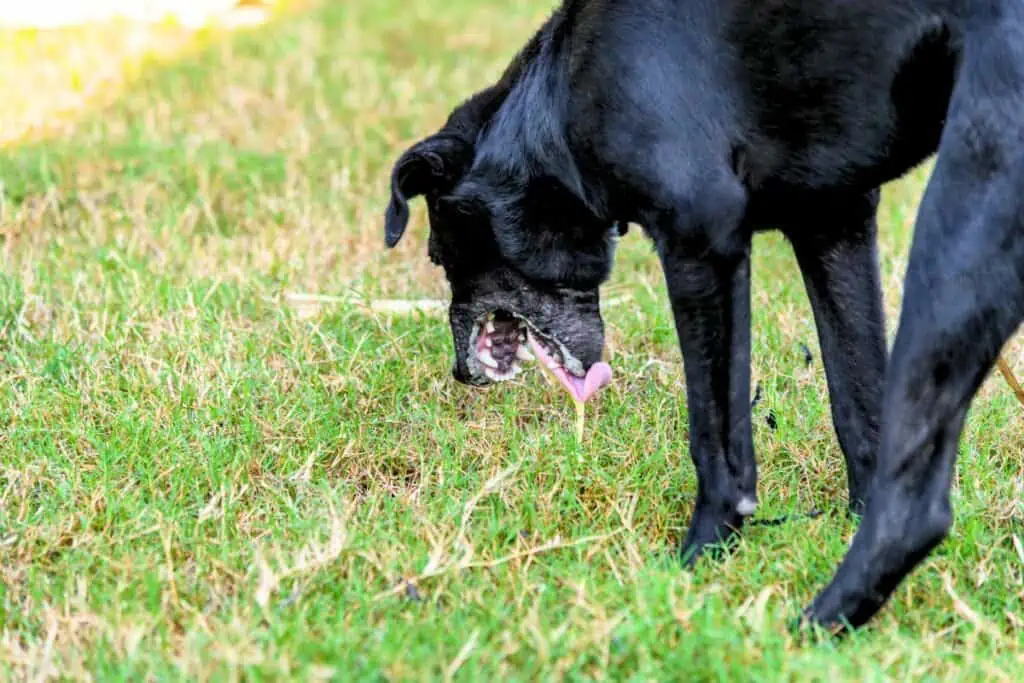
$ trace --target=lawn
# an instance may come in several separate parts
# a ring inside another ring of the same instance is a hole
[[[0,522],[0,677],[14,679],[595,680],[1021,680],[1024,675],[1024,413],[999,374],[989,377],[971,413],[960,451],[953,535],[909,578],[869,628],[840,643],[796,640],[786,625],[829,579],[856,527],[844,514],[846,477],[831,422],[813,321],[789,248],[776,234],[756,238],[753,376],[762,389],[754,426],[761,473],[759,517],[821,509],[821,517],[749,529],[731,556],[681,572],[672,555],[692,510],[696,478],[688,454],[682,365],[658,264],[640,230],[626,236],[603,294],[614,383],[591,405],[585,443],[575,443],[573,405],[534,368],[510,384],[479,392],[450,381],[451,339],[443,316],[381,312],[367,304],[380,299],[445,298],[445,278],[426,258],[425,211],[417,201],[409,234],[393,252],[383,249],[382,219],[390,165],[405,146],[438,127],[456,102],[492,81],[550,9],[552,0],[342,0],[290,4],[262,27],[191,32],[167,23],[144,35],[109,28],[71,29],[54,34],[0,32]],[[914,215],[927,167],[884,189],[882,263],[891,332],[895,322]],[[1024,371],[1024,345],[1015,339],[1006,349],[1011,365]]]

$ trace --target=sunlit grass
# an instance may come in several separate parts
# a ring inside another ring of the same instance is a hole
[[[437,680],[633,679],[638,680],[1016,680],[1023,674],[1024,432],[1021,409],[998,375],[987,382],[966,429],[955,493],[957,520],[953,535],[909,580],[869,630],[841,645],[798,642],[785,624],[827,582],[855,527],[842,514],[845,477],[830,423],[824,379],[809,309],[789,249],[776,234],[757,238],[753,374],[764,396],[754,416],[763,516],[823,508],[822,518],[776,527],[752,527],[732,557],[683,574],[670,558],[693,504],[695,477],[687,452],[682,367],[658,266],[639,230],[626,237],[605,296],[610,353],[617,380],[589,410],[584,448],[576,446],[571,405],[535,371],[493,391],[471,391],[450,382],[450,336],[443,317],[372,313],[359,300],[378,297],[445,297],[444,277],[426,261],[424,211],[417,202],[408,238],[393,252],[384,251],[381,220],[390,165],[405,146],[438,126],[455,103],[492,80],[549,9],[547,3],[349,1],[283,13],[265,26],[234,33],[155,27],[142,52],[131,52],[128,33],[90,29],[0,42],[1,96],[21,103],[0,111],[5,144],[0,153],[0,669],[9,678]],[[882,261],[891,330],[895,322],[913,218],[927,168],[885,190]],[[815,355],[805,368],[802,343]],[[1019,370],[1019,342],[1009,352]]]
[[[228,21],[229,15],[211,14],[202,23],[204,4],[222,10],[225,1],[194,0],[183,3],[168,3],[166,11],[154,15],[155,21],[143,21],[137,2],[108,2],[102,7],[83,6],[82,2],[46,0],[34,10],[31,2],[0,9],[0,61],[5,71],[0,90],[4,105],[0,110],[0,146],[68,133],[81,115],[115,103],[122,92],[146,70],[169,64],[226,37],[229,33],[250,28],[254,24]],[[262,19],[309,4],[302,0],[267,0],[259,4],[260,13],[239,18]]]

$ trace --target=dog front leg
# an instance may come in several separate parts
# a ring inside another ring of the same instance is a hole
[[[720,206],[721,214],[705,214],[706,220],[696,221],[691,212],[681,212],[655,236],[671,302],[684,365],[690,434],[690,448],[698,479],[696,503],[690,527],[681,549],[683,562],[690,565],[710,545],[729,541],[741,528],[744,518],[753,513],[756,506],[756,464],[754,456],[750,407],[750,234],[741,227],[742,212],[734,204],[726,203]]]
[[[863,195],[807,197],[802,203],[796,217],[784,222],[783,229],[793,246],[812,306],[828,382],[833,423],[846,461],[850,510],[861,512],[875,466],[881,409],[882,391],[887,354],[882,299],[876,243],[877,229],[875,216],[880,193],[875,190]]]

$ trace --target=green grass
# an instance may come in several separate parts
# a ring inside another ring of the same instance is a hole
[[[450,381],[450,338],[442,317],[375,315],[359,303],[363,298],[444,297],[444,278],[425,258],[425,213],[417,202],[410,234],[398,250],[384,251],[381,220],[390,165],[406,145],[437,127],[457,101],[492,81],[550,8],[550,2],[350,0],[301,8],[247,33],[185,36],[163,27],[173,51],[134,60],[103,87],[82,87],[95,71],[54,72],[70,53],[114,60],[116,40],[101,30],[0,42],[0,73],[11,74],[0,121],[6,142],[0,155],[0,671],[5,678],[407,680],[1019,680],[1024,674],[1024,525],[1024,423],[1020,407],[997,374],[985,384],[965,431],[954,495],[957,517],[952,536],[910,577],[870,628],[841,643],[796,641],[785,626],[830,578],[855,528],[841,513],[846,487],[811,316],[788,246],[774,234],[756,239],[754,373],[765,397],[754,413],[763,516],[821,508],[827,515],[778,527],[752,527],[730,558],[683,573],[670,556],[691,512],[696,480],[688,455],[682,367],[658,265],[639,230],[625,238],[606,297],[610,355],[617,379],[589,409],[587,442],[574,444],[572,405],[534,369],[509,386],[474,392]],[[891,329],[895,321],[913,218],[927,168],[885,189],[883,265]],[[327,295],[324,304],[296,306],[294,293]],[[92,92],[74,107],[65,106],[68,92]],[[816,361],[805,369],[801,344],[810,346]],[[1008,356],[1021,369],[1016,341]]]

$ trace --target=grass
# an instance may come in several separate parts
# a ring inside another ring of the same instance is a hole
[[[752,527],[731,557],[682,573],[671,557],[692,508],[696,482],[687,449],[682,367],[657,262],[638,230],[626,237],[604,297],[615,384],[589,409],[587,442],[575,445],[572,405],[533,370],[512,384],[479,393],[449,381],[450,340],[442,317],[368,313],[363,298],[444,297],[444,277],[426,261],[424,211],[417,202],[411,232],[398,250],[384,252],[381,221],[389,166],[404,146],[437,127],[455,102],[491,81],[550,8],[548,2],[505,3],[363,0],[293,4],[265,27],[232,34],[159,26],[140,46],[112,28],[0,36],[0,141],[0,675],[9,679],[658,680],[1019,680],[1024,674],[1024,526],[1024,420],[1009,387],[993,374],[973,407],[960,452],[953,535],[912,575],[869,629],[842,643],[799,642],[785,625],[828,581],[855,528],[841,513],[845,476],[832,427],[811,315],[789,249],[775,234],[756,239],[754,374],[764,397],[755,414],[763,516],[821,508],[826,516],[776,527]],[[892,329],[924,168],[884,190],[882,267]],[[1020,372],[1020,345],[1014,341],[1007,355]],[[295,293],[324,295],[296,306]]]

